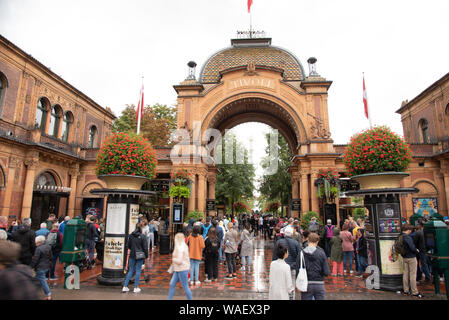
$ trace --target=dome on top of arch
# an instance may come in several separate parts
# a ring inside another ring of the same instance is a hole
[[[245,67],[250,63],[254,63],[255,67],[259,66],[270,67],[284,70],[283,74],[284,80],[297,81],[304,80],[305,76],[304,70],[298,59],[291,53],[284,49],[277,47],[271,45],[271,38],[250,38],[246,39],[235,39],[231,40],[232,46],[219,51],[211,56],[205,63],[201,69],[199,82],[204,83],[218,83],[221,77],[220,72],[229,69],[239,67]]]

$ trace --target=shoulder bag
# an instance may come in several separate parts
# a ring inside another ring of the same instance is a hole
[[[307,292],[308,282],[307,273],[306,271],[303,253],[301,250],[300,257],[300,266],[297,278],[296,279],[296,286],[300,292]]]

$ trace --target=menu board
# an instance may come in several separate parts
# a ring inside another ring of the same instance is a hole
[[[399,275],[403,274],[403,264],[402,257],[393,253],[393,247],[395,240],[380,240],[379,243],[380,247],[380,251],[382,266],[382,274],[387,275]]]
[[[126,215],[127,203],[109,203],[107,207],[106,231],[107,234],[125,234]]]
[[[400,207],[398,203],[380,203],[376,205],[378,215],[379,233],[384,235],[389,234],[396,234],[401,232],[400,213]]]
[[[136,225],[139,221],[139,205],[137,204],[131,204],[130,207],[130,214],[129,225],[128,234],[130,234],[136,229]]]

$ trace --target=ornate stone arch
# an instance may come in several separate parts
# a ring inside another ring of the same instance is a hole
[[[425,179],[420,179],[414,183],[413,187],[419,189],[418,193],[414,194],[414,197],[437,197],[439,194],[438,189],[435,184],[431,180]]]
[[[82,197],[85,198],[99,198],[102,196],[92,194],[89,192],[93,189],[97,189],[106,188],[106,184],[102,181],[97,179],[98,180],[93,180],[86,183],[83,188],[81,194]]]
[[[294,151],[302,144],[306,144],[308,141],[307,131],[301,118],[298,114],[287,102],[280,98],[271,94],[260,92],[243,92],[227,97],[216,104],[211,108],[203,119],[201,125],[202,132],[209,128],[214,128],[217,124],[222,125],[228,121],[227,126],[234,126],[241,123],[252,121],[265,123],[278,129],[286,138],[291,150]],[[235,106],[242,103],[246,105],[239,112],[235,112]],[[256,106],[256,104],[263,105],[269,106],[269,108],[261,108]],[[254,118],[243,117],[243,115],[252,115]]]

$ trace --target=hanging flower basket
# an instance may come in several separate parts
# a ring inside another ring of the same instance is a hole
[[[369,129],[353,136],[345,151],[344,158],[345,167],[351,177],[360,183],[361,189],[375,189],[396,188],[400,188],[400,181],[409,174],[404,172],[407,169],[411,161],[411,153],[409,145],[398,135],[385,126],[382,126]]]
[[[320,169],[318,173],[318,179],[315,180],[315,186],[318,188],[317,193],[318,198],[325,198],[327,202],[334,202],[338,196],[340,187],[340,183],[338,171],[334,168],[329,168],[325,169]]]
[[[103,143],[97,155],[95,172],[99,178],[105,181],[109,188],[116,189],[129,189],[140,190],[143,184],[155,177],[157,161],[155,152],[148,140],[138,135],[122,133],[116,133],[106,139]]]
[[[190,197],[191,190],[188,186],[190,182],[188,170],[182,169],[171,175],[173,185],[170,187],[169,192],[170,197],[172,197],[175,203],[179,203],[183,201],[183,199]]]

